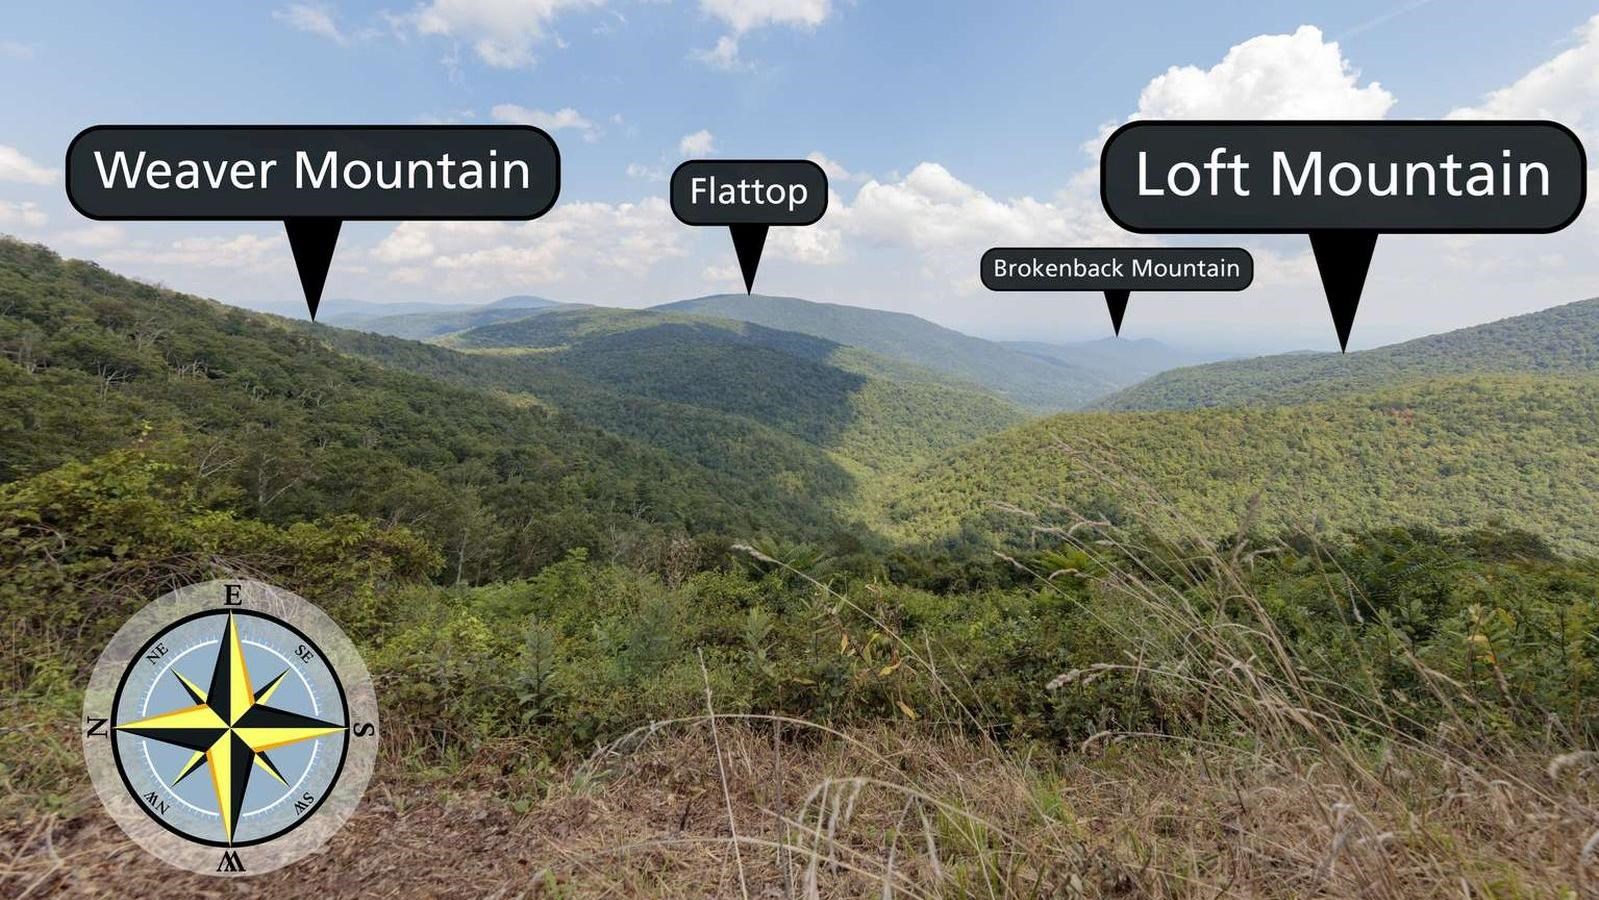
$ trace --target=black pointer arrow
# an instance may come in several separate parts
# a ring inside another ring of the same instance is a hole
[[[1324,230],[1310,232],[1309,237],[1342,351],[1346,352],[1353,321],[1360,301],[1378,235],[1377,231],[1357,230]]]
[[[752,288],[769,229],[767,225],[734,224],[729,226],[745,285],[747,294],[752,293]]]
[[[1130,290],[1120,289],[1109,289],[1104,292],[1115,333],[1118,337],[1130,294]]]
[[[293,218],[284,220],[285,226],[311,318],[314,322],[342,224],[339,218]]]

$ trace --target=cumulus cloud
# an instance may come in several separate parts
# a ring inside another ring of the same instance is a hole
[[[587,143],[599,140],[600,131],[597,125],[574,109],[569,107],[563,108],[553,113],[512,104],[498,104],[491,109],[491,116],[498,122],[531,125],[549,132],[570,129],[578,132]]]
[[[1324,118],[1343,119],[1382,118],[1394,104],[1396,98],[1375,81],[1361,87],[1357,70],[1343,57],[1338,43],[1325,40],[1319,28],[1305,25],[1289,35],[1261,35],[1232,47],[1219,63],[1207,70],[1194,66],[1174,66],[1148,84],[1140,94],[1136,118]]]
[[[1014,244],[1086,241],[1105,235],[1106,229],[1068,205],[1025,196],[1008,200],[998,199],[963,181],[937,162],[922,162],[900,180],[891,182],[867,181],[841,216],[850,233],[874,242],[903,245],[921,250],[940,250],[984,244]]]
[[[918,259],[922,274],[935,282],[976,290],[975,261],[986,247],[1002,245],[1078,245],[1148,243],[1151,239],[1125,233],[1107,219],[1097,199],[1097,167],[1081,171],[1055,197],[996,198],[959,178],[942,165],[928,161],[898,180],[867,179],[849,205],[831,209],[820,227],[836,229],[842,238],[875,247],[907,249]],[[1262,35],[1233,46],[1213,67],[1175,66],[1150,81],[1140,93],[1136,110],[1129,118],[1379,118],[1393,106],[1395,97],[1375,82],[1365,84],[1337,46],[1314,27],[1303,26],[1291,34]],[[1272,258],[1271,267],[1285,274],[1303,272],[1304,261],[1296,257]],[[812,154],[836,182],[847,180],[848,172],[835,161]],[[1115,126],[1110,124],[1084,148],[1097,157],[1101,141]],[[831,258],[846,255],[842,247]]]
[[[703,63],[711,67],[725,71],[733,71],[749,67],[740,57],[738,39],[730,34],[720,37],[714,46],[708,49],[698,49],[690,52],[690,58]]]
[[[601,0],[430,0],[405,19],[418,34],[449,37],[467,44],[484,63],[495,68],[517,68],[529,66],[535,61],[534,46],[548,38],[549,25],[563,12],[600,5]]]
[[[1561,122],[1576,131],[1592,153],[1599,140],[1599,15],[1595,15],[1576,31],[1576,40],[1573,45],[1504,88],[1490,92],[1475,106],[1457,108],[1448,114],[1451,119],[1550,119]],[[1583,217],[1586,235],[1599,234],[1599,219],[1590,214]],[[1599,176],[1599,169],[1590,169],[1590,182]],[[1579,250],[1578,258],[1593,258]]]
[[[348,39],[339,26],[331,10],[324,6],[305,3],[295,3],[273,12],[273,17],[291,27],[304,32],[328,39],[342,45],[348,43]]]
[[[625,173],[628,177],[653,182],[665,181],[667,176],[664,168],[660,166],[651,166],[639,163],[629,163],[625,169]]]
[[[583,284],[620,275],[639,279],[659,262],[686,254],[686,231],[671,214],[664,198],[649,198],[636,203],[563,202],[542,219],[523,223],[493,222],[402,222],[370,252],[375,260],[395,266],[390,278],[412,284],[433,279],[440,287],[457,293],[569,282]]]
[[[680,139],[678,147],[681,154],[690,157],[700,157],[712,154],[716,151],[714,135],[709,130],[701,129]]]
[[[52,185],[60,179],[60,170],[47,167],[32,160],[15,148],[7,145],[0,145],[0,181],[8,181],[39,185]]]
[[[1559,121],[1579,132],[1590,146],[1599,138],[1599,14],[1578,29],[1576,44],[1535,68],[1507,87],[1490,92],[1475,106],[1458,108],[1449,113],[1449,117],[1460,119],[1544,118]]]
[[[852,172],[842,164],[818,151],[812,151],[806,158],[818,164],[828,176],[830,182],[840,182],[863,181],[870,180],[866,173]]]
[[[937,162],[922,162],[899,180],[867,180],[848,204],[833,202],[823,223],[804,230],[815,231],[829,261],[846,252],[842,246],[832,246],[830,231],[874,249],[909,250],[920,262],[919,271],[942,286],[955,285],[967,291],[976,289],[976,261],[984,250],[995,245],[1068,245],[1129,240],[1101,213],[1096,204],[1064,194],[1055,200],[1042,200],[1029,196],[1007,199],[997,198],[964,181]]]
[[[846,257],[844,252],[843,235],[838,228],[820,224],[806,227],[788,228],[775,228],[768,233],[767,254],[770,258],[787,260],[807,265],[832,265],[843,261]]]
[[[823,24],[833,14],[831,0],[700,0],[700,7],[703,12],[723,22],[731,28],[731,34],[721,36],[712,48],[693,50],[689,57],[724,72],[750,68],[750,64],[740,57],[739,37],[752,30],[770,26],[784,26],[809,29]]]
[[[826,21],[832,13],[831,0],[700,0],[700,8],[706,13],[725,22],[738,34],[769,25],[784,25],[800,27],[815,27]]]
[[[0,228],[13,229],[21,227],[26,228],[36,228],[44,225],[49,217],[32,202],[0,201]]]
[[[1326,40],[1318,27],[1303,25],[1291,34],[1260,35],[1231,47],[1221,61],[1206,70],[1194,65],[1174,66],[1152,80],[1141,90],[1136,111],[1125,119],[1308,119],[1382,119],[1397,100],[1376,81],[1361,86],[1359,72],[1344,58],[1337,42]],[[1083,145],[1085,151],[1097,159],[1101,146],[1118,123],[1104,125],[1097,136]]]
[[[111,247],[124,242],[126,235],[123,226],[107,222],[99,222],[80,228],[68,230],[56,235],[55,240],[63,243],[85,248],[100,249]]]
[[[113,250],[101,256],[100,260],[114,264],[160,265],[219,269],[230,269],[247,272],[280,272],[292,266],[287,244],[281,235],[267,236],[246,233],[233,235],[186,237],[163,244],[141,243]]]

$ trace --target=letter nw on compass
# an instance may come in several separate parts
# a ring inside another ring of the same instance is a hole
[[[114,725],[115,731],[192,751],[169,785],[175,786],[203,767],[208,771],[226,843],[232,844],[252,776],[256,770],[288,787],[288,782],[268,752],[347,730],[348,724],[326,720],[274,706],[270,701],[291,671],[286,667],[257,688],[248,669],[236,614],[229,612],[207,686],[203,688],[173,668],[168,670],[193,704]]]

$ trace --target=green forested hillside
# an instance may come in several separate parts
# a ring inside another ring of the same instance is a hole
[[[1045,411],[1077,408],[1125,383],[1093,369],[962,334],[907,314],[763,295],[716,295],[664,304],[658,310],[743,321],[784,331],[810,335],[908,362],[983,387],[1022,406]]]
[[[1593,552],[1599,544],[1599,376],[1466,376],[1422,381],[1346,399],[1305,405],[1136,413],[1068,413],[1015,428],[889,481],[875,494],[872,519],[899,539],[943,540],[966,529],[1021,534],[1031,523],[999,508],[1006,504],[1063,518],[1065,506],[1091,518],[1122,520],[1160,517],[1207,534],[1231,533],[1247,518],[1259,528],[1358,531],[1410,522],[1455,529],[1497,522],[1547,535],[1563,549]]]
[[[1591,299],[1507,319],[1375,349],[1348,353],[1298,353],[1222,362],[1169,371],[1094,403],[1095,408],[1110,410],[1176,409],[1247,404],[1299,403],[1347,396],[1397,384],[1411,378],[1474,373],[1578,373],[1599,370],[1599,299]]]
[[[830,509],[847,501],[853,478],[828,456],[790,439],[781,453],[756,443],[745,450],[766,466],[710,465],[672,448],[672,435],[718,425],[660,409],[638,419],[676,428],[659,441],[613,433],[526,394],[414,374],[338,351],[318,336],[345,335],[381,352],[435,351],[418,344],[274,319],[120,278],[91,264],[63,260],[43,248],[0,240],[0,417],[0,481],[9,481],[125,447],[153,454],[209,482],[207,502],[266,523],[287,523],[343,514],[410,526],[448,551],[450,569],[472,580],[532,571],[574,547],[609,548],[675,534],[818,536],[840,527]],[[620,419],[630,401],[612,399]]]
[[[820,539],[860,530],[853,523],[862,478],[919,461],[1022,420],[1020,411],[988,395],[926,380],[907,366],[809,337],[744,325],[634,312],[563,307],[535,331],[527,321],[468,333],[461,345],[528,344],[468,352],[268,317],[142,285],[32,246],[0,242],[0,341],[9,364],[0,368],[0,411],[19,426],[0,435],[0,482],[138,444],[192,463],[200,455],[225,476],[227,508],[272,524],[346,513],[416,526],[453,555],[469,579],[530,570],[570,548],[636,545],[657,534]]]
[[[1024,418],[1018,409],[985,393],[955,386],[907,365],[820,338],[738,322],[641,310],[579,308],[552,310],[538,316],[474,329],[447,340],[447,346],[501,359],[496,381],[524,380],[544,374],[574,377],[605,391],[744,418],[873,469],[894,468],[1004,428]],[[600,414],[606,428],[628,432],[637,427],[632,413],[616,418]],[[586,402],[573,412],[586,417],[596,417],[596,408]]]

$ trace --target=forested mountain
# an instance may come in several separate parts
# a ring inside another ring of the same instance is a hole
[[[759,295],[715,295],[665,304],[654,309],[749,322],[770,328],[815,336],[921,366],[981,386],[1024,407],[1045,412],[1077,408],[1133,380],[1053,356],[1028,352],[957,332],[912,315],[790,298]]]
[[[750,420],[873,469],[894,468],[1004,428],[1024,418],[1018,409],[983,392],[942,383],[935,374],[820,338],[733,321],[642,310],[563,308],[528,318],[474,329],[446,340],[448,347],[500,358],[498,380],[557,372],[619,395],[693,407]],[[630,434],[639,425],[633,413],[617,418],[606,416],[590,401],[570,403],[574,414],[595,418],[608,428]]]
[[[518,369],[522,393],[469,381],[478,375],[471,357],[415,343],[278,319],[123,279],[89,263],[63,260],[44,248],[0,240],[0,413],[11,426],[0,430],[0,483],[125,449],[152,457],[179,477],[203,480],[205,503],[249,519],[286,524],[345,514],[410,527],[448,552],[451,571],[476,580],[534,571],[573,548],[608,549],[672,534],[822,536],[845,527],[831,510],[851,500],[854,480],[837,459],[769,428],[740,445],[733,426],[754,424],[682,406],[611,396],[559,371],[542,378]],[[451,380],[412,373],[334,348],[336,338],[379,357],[440,356],[466,377]],[[702,432],[747,454],[749,466],[706,452],[697,457],[674,446]],[[634,436],[609,431],[580,416],[586,402],[605,409],[609,421],[632,420]],[[572,402],[544,403],[545,392]]]
[[[985,393],[953,387],[909,366],[819,339],[738,323],[648,312],[561,306],[531,318],[469,331],[455,339],[456,349],[265,316],[125,280],[88,263],[62,260],[43,248],[0,241],[0,348],[0,413],[19,426],[0,435],[0,483],[74,460],[90,460],[115,449],[137,447],[188,466],[203,457],[222,474],[224,506],[252,519],[281,524],[343,513],[409,525],[451,552],[468,578],[530,571],[572,547],[605,548],[671,534],[814,540],[861,529],[852,524],[862,478],[911,464],[1021,421],[1021,411]]]
[[[1005,510],[1009,505],[1069,522],[1068,508],[1092,519],[1170,521],[1172,527],[1200,534],[1229,534],[1245,522],[1264,530],[1310,529],[1351,532],[1409,522],[1447,528],[1499,523],[1543,534],[1568,551],[1594,552],[1599,541],[1599,376],[1497,375],[1421,380],[1359,396],[1302,405],[1135,413],[1067,413],[1014,428],[885,482],[874,495],[871,520],[899,539],[946,540],[966,530],[1023,534],[1034,522]]]
[[[1143,383],[1097,401],[1095,408],[1111,410],[1175,409],[1252,404],[1295,403],[1349,396],[1404,382],[1411,378],[1474,373],[1579,373],[1599,370],[1599,299],[1590,299],[1507,319],[1370,350],[1347,353],[1296,353],[1217,363],[1165,372]]]

